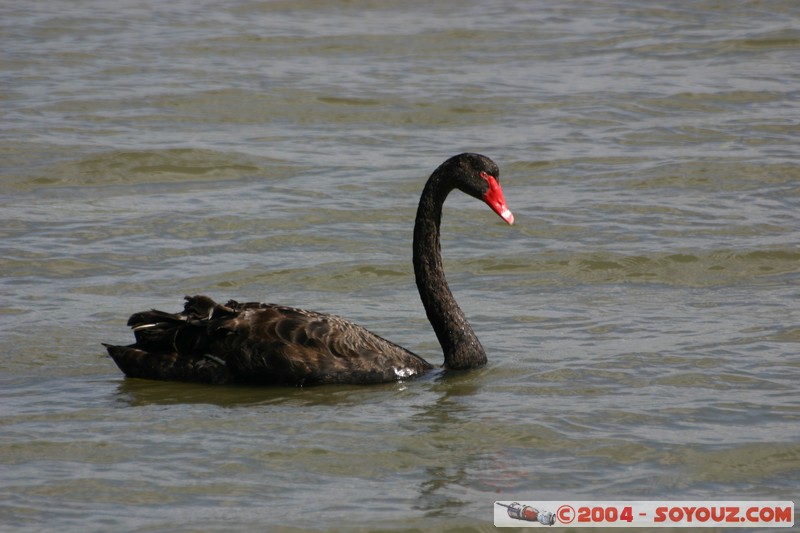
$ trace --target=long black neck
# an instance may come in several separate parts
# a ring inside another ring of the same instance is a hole
[[[422,193],[415,221],[413,249],[413,261],[417,286],[428,318],[436,334],[443,351],[445,369],[465,369],[483,366],[487,361],[485,351],[462,311],[456,302],[446,282],[442,265],[440,237],[440,227],[443,203],[448,194],[453,188],[446,176],[439,172],[435,172],[428,181]]]

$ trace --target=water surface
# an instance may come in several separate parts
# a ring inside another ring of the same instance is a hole
[[[11,1],[0,7],[3,31],[0,205],[0,336],[5,354],[0,360],[0,520],[4,530],[187,531],[490,530],[494,500],[611,499],[790,500],[796,493],[800,470],[800,307],[800,169],[798,165],[800,9],[795,2],[491,2],[177,2],[148,4],[94,0],[54,8],[46,3]],[[490,365],[474,372],[371,387],[272,388],[214,387],[124,379],[99,342],[128,343],[127,315],[146,308],[179,309],[184,294],[285,303],[344,315],[439,364],[442,358],[415,291],[410,262],[411,224],[423,181],[442,160],[461,151],[483,152],[498,162],[507,199],[518,220],[511,228],[473,199],[453,195],[445,209],[443,250],[449,282],[489,353]]]

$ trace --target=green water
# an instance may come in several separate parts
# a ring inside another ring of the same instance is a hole
[[[791,500],[800,466],[800,307],[800,167],[797,159],[799,8],[795,2],[442,2],[173,2],[168,5],[96,0],[67,3],[7,2],[2,6],[0,193],[0,521],[3,531],[198,531],[491,530],[494,500],[616,499]],[[410,248],[412,220],[423,181],[445,158],[463,151],[481,151],[499,163],[504,192],[517,221],[511,228],[473,199],[454,195],[444,208],[443,249],[449,283],[490,356],[486,369],[381,386],[290,389],[219,388],[124,379],[99,344],[132,340],[124,322],[131,313],[152,307],[178,311],[184,294],[286,303],[345,316],[439,364],[442,357],[414,288]]]

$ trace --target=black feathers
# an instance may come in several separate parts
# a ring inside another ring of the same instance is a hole
[[[340,317],[271,304],[228,302],[223,306],[204,296],[187,297],[183,312],[174,314],[154,310],[134,314],[127,323],[133,328],[137,343],[126,347],[105,345],[110,355],[125,374],[132,377],[212,383],[237,382],[280,385],[307,385],[327,383],[370,383],[392,381],[418,375],[430,369],[431,365],[412,353]]]

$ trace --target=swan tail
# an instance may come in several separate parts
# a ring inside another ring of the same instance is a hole
[[[124,374],[128,377],[145,379],[220,384],[231,381],[229,372],[223,360],[211,355],[196,357],[189,357],[176,351],[157,353],[136,348],[135,345],[127,346],[117,346],[104,344],[110,356]]]
[[[213,383],[224,383],[231,380],[230,372],[224,358],[210,352],[209,333],[212,329],[212,320],[236,315],[231,308],[217,304],[206,296],[187,297],[183,312],[174,314],[156,310],[152,310],[136,313],[129,318],[128,325],[133,330],[136,342],[129,346],[104,345],[112,359],[126,376],[136,378]]]

